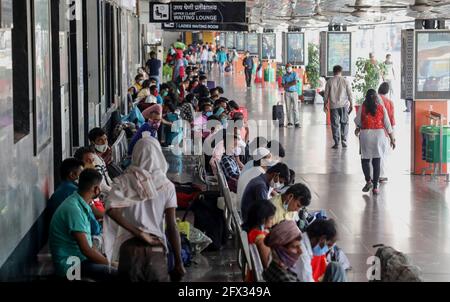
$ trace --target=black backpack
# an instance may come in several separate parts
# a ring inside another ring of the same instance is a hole
[[[213,242],[211,244],[207,249],[209,251],[219,251],[228,239],[228,232],[223,210],[222,210],[217,207],[217,203],[220,193],[213,191],[201,193],[198,199],[194,202],[190,208],[194,213],[194,227],[205,233]]]

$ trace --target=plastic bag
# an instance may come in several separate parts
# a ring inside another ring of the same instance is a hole
[[[198,254],[205,250],[212,242],[212,240],[205,234],[198,229],[190,225],[190,233],[189,240],[191,244],[192,248],[194,254]]]

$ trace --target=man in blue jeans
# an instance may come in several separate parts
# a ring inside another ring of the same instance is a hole
[[[283,76],[282,80],[282,84],[285,90],[285,99],[287,112],[288,122],[288,128],[293,128],[295,123],[296,129],[301,127],[300,123],[299,102],[298,81],[298,77],[297,73],[293,71],[292,65],[288,63],[286,66],[287,73]]]
[[[116,268],[112,267],[105,256],[98,251],[94,249],[91,237],[91,226],[89,217],[93,214],[90,205],[101,193],[100,185],[103,179],[101,174],[93,169],[87,169],[82,172],[79,178],[79,182],[78,191],[74,193],[65,200],[57,210],[52,218],[50,226],[49,243],[53,261],[57,275],[63,278],[70,278],[74,277],[89,278],[98,281],[106,281],[113,280],[117,274]],[[76,276],[77,269],[80,273],[80,276]],[[77,264],[81,264],[79,268],[74,267]]]

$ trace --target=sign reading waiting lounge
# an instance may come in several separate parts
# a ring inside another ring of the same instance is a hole
[[[245,2],[184,2],[158,3],[150,2],[150,23],[174,23],[178,22],[195,23],[246,23],[246,6]]]

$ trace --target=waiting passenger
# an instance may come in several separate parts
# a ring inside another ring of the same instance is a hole
[[[311,203],[311,193],[309,189],[303,184],[295,184],[288,189],[284,194],[278,195],[271,199],[272,202],[276,208],[276,213],[274,219],[274,224],[277,224],[285,220],[292,220],[297,222],[299,219],[299,211],[303,208],[308,207]]]
[[[49,227],[51,219],[59,206],[71,195],[78,189],[77,182],[82,171],[84,165],[82,161],[75,158],[70,158],[63,161],[60,168],[60,176],[62,181],[49,200],[47,206],[47,215],[46,221],[47,225]]]
[[[106,192],[109,191],[112,181],[109,172],[108,167],[112,162],[112,151],[108,144],[108,138],[105,131],[100,128],[95,128],[91,130],[88,137],[92,144],[92,148],[95,152],[95,156],[94,163],[95,168],[102,176],[104,181],[102,183],[102,192]]]
[[[295,222],[286,220],[277,225],[274,226],[269,234],[264,240],[264,244],[272,249],[272,261],[269,266],[265,271],[263,275],[265,280],[268,282],[299,282],[297,275],[292,271],[302,253],[301,243],[302,237],[301,232],[295,223]]]
[[[144,81],[144,78],[142,74],[138,74],[135,78],[134,83],[129,89],[129,91],[128,91],[132,97],[133,100],[136,99],[139,93],[142,89],[142,85]]]
[[[221,167],[223,171],[229,187],[231,192],[237,193],[237,183],[241,173],[241,170],[237,159],[235,158],[239,157],[240,153],[238,150],[240,150],[238,143],[239,143],[239,137],[227,135],[227,141],[232,143],[222,142],[225,146],[225,152],[220,162]]]
[[[165,146],[172,146],[179,145],[183,138],[182,133],[183,130],[181,124],[177,123],[180,119],[179,111],[173,103],[168,102],[164,105],[165,109],[165,116],[164,120],[172,124],[171,126],[167,125],[164,125],[165,142]],[[173,125],[176,125],[175,129]]]
[[[187,95],[181,107],[181,118],[185,121],[186,121],[192,124],[194,120],[195,110],[194,102],[195,96],[192,94],[188,94],[190,95]]]
[[[104,170],[102,165],[101,160],[91,148],[85,147],[81,147],[75,152],[74,157],[80,160],[84,163],[84,169],[96,169],[103,177],[101,185],[102,192],[106,192],[110,190],[110,184],[112,184],[112,181],[107,173],[103,174]]]
[[[175,187],[166,176],[168,165],[157,140],[150,137],[144,137],[135,146],[132,157],[132,164],[123,176],[116,178],[112,190],[108,196],[107,203],[107,213],[110,218],[105,218],[105,249],[108,259],[115,260],[120,256],[119,265],[119,273],[122,278],[132,281],[169,281],[168,273],[166,233],[175,255],[175,269],[172,275],[177,279],[181,279],[185,272],[181,256],[180,236],[176,225],[176,213],[177,203]],[[166,225],[166,232],[164,226],[164,221]]]
[[[269,234],[270,230],[274,224],[273,221],[276,209],[274,205],[268,200],[262,200],[264,201],[259,201],[253,204],[249,211],[247,221],[244,223],[243,228],[248,234],[249,244],[256,244],[261,260],[264,270],[268,268],[270,260],[271,249],[264,244],[265,237]]]
[[[308,226],[305,233],[302,235],[303,239],[301,243],[303,252],[299,260],[294,269],[301,282],[346,282],[347,280],[345,271],[341,265],[337,262],[325,263],[325,265],[322,269],[322,262],[326,260],[326,255],[330,249],[337,241],[337,231],[335,222],[331,220],[318,219]],[[314,271],[313,266],[316,266]]]
[[[284,184],[289,182],[290,172],[287,164],[279,163],[269,169],[268,169],[267,173],[261,175],[257,177],[250,181],[246,188],[242,197],[241,207],[241,211],[242,217],[245,221],[247,217],[248,210],[255,201],[261,200],[265,200],[270,199],[270,190],[273,189],[274,190],[282,188]]]
[[[146,102],[147,98],[149,98],[151,95],[150,89],[151,85],[151,81],[149,80],[145,80],[142,85],[142,89],[139,92],[135,100],[137,101],[135,102]]]
[[[202,115],[198,117],[194,120],[194,127],[193,131],[201,133],[204,140],[205,139],[210,135],[210,131],[207,126],[207,121],[209,117],[213,115],[213,109],[212,104],[208,103],[204,103],[201,107]]]
[[[162,122],[162,105],[155,104],[144,111],[143,114],[144,117],[147,121],[137,132],[134,136],[130,144],[128,152],[130,156],[132,155],[134,147],[138,141],[142,138],[142,134],[148,131],[153,138],[158,139],[158,131],[161,126]]]
[[[271,161],[271,154],[269,150],[265,148],[260,148],[256,150],[253,162],[254,166],[246,171],[241,173],[241,175],[238,181],[237,198],[237,203],[239,208],[242,201],[242,197],[245,190],[250,181],[264,173],[271,167],[276,163]]]
[[[101,192],[100,186],[102,179],[102,175],[93,169],[87,169],[80,174],[78,191],[74,193],[66,199],[56,211],[51,221],[50,227],[49,244],[53,261],[57,275],[64,277],[72,275],[71,270],[75,268],[69,264],[75,261],[70,258],[76,256],[81,263],[80,273],[82,278],[91,278],[100,281],[111,280],[116,272],[111,266],[107,259],[98,251],[93,248],[92,239],[91,222],[90,218],[93,214],[91,207],[93,203],[92,201],[100,196]]]

